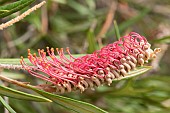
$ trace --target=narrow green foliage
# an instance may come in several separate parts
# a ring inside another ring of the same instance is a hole
[[[79,13],[79,14],[84,15],[85,15],[89,14],[90,10],[86,7],[83,5],[79,3],[74,0],[68,0],[67,3],[68,1],[68,6],[69,6]]]
[[[2,75],[9,78],[14,79],[25,79],[27,77],[25,75],[21,73],[17,73],[9,71],[4,70],[4,71],[1,72],[1,76]]]
[[[11,15],[11,14],[21,10],[22,9],[34,2],[36,0],[21,0],[16,2],[15,2],[2,6],[0,6],[0,18],[7,17],[5,16]]]
[[[11,107],[11,105],[10,107],[8,103],[6,103],[6,102],[0,95],[0,100],[4,107],[11,113],[16,113]]]
[[[128,20],[120,24],[119,27],[120,32],[124,31],[126,29],[130,26],[133,25],[139,21],[143,19],[143,17],[147,15],[150,11],[150,9],[146,8],[142,10],[139,14],[139,15],[136,16],[131,18]]]
[[[9,12],[9,10],[0,10],[0,13],[5,13]]]
[[[61,4],[66,4],[67,2],[67,0],[57,0],[53,1]]]
[[[89,9],[94,10],[96,6],[95,1],[93,0],[87,0],[85,1],[89,7]]]
[[[148,71],[153,67],[150,66],[141,66],[143,67],[138,67],[134,70],[130,71],[127,76],[121,77],[117,79],[112,80],[114,81],[118,81],[119,80],[131,78],[142,74]]]
[[[15,58],[11,59],[13,58],[1,58],[0,61],[0,66],[2,64],[15,65],[20,65],[20,60],[22,59]],[[84,54],[73,54],[73,55],[75,58],[80,57],[86,55]],[[24,58],[24,60],[27,64],[31,65],[30,61],[26,58]],[[64,55],[68,58],[69,58],[69,55]],[[58,55],[57,58],[59,58]],[[47,57],[47,58],[51,59],[48,57]]]
[[[120,36],[120,34],[118,26],[116,20],[114,20],[114,27],[117,40],[119,40]]]
[[[62,106],[66,108],[75,112],[82,113],[107,113],[107,112],[91,104],[84,102],[73,99],[58,95],[49,93],[41,90],[36,89],[30,86],[30,88],[43,96],[50,99],[51,100],[57,104]]]
[[[0,95],[2,95],[10,97],[19,99],[32,101],[43,102],[50,102],[52,101],[48,99],[43,97],[30,94],[26,93],[16,90],[14,90],[14,89],[3,86],[0,86]]]
[[[170,36],[167,36],[157,39],[154,40],[150,42],[152,43],[168,43],[169,45],[170,41]]]
[[[96,44],[95,40],[94,31],[90,29],[87,34],[88,48],[88,53],[91,53],[95,51],[96,49]]]
[[[126,29],[131,26],[135,24],[141,20],[144,18],[142,17],[145,17],[150,11],[150,9],[146,8],[142,10],[139,14],[139,15],[136,16],[131,18],[128,20],[124,22],[122,22],[119,26],[119,30],[121,34],[125,29]],[[113,29],[106,34],[107,36],[106,37],[114,33],[114,29]]]
[[[0,64],[4,64],[15,65],[20,65],[20,60],[22,59],[17,58],[11,59],[13,58],[9,59],[11,58],[1,58],[0,60]],[[27,58],[24,59],[24,60],[26,63],[31,64]]]

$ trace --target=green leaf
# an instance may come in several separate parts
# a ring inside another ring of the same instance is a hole
[[[14,89],[3,86],[0,85],[0,95],[2,95],[10,97],[19,99],[32,101],[43,102],[50,102],[52,101],[48,99],[43,97],[30,94],[26,93],[16,90],[14,90]]]
[[[119,30],[122,31],[126,29],[130,26],[143,19],[145,15],[146,16],[151,10],[152,9],[145,8],[139,13],[140,14],[136,16],[131,18],[128,20],[119,25]]]
[[[143,67],[138,67],[135,69],[129,72],[128,75],[124,76],[125,77],[120,77],[116,79],[112,80],[114,81],[123,80],[124,79],[128,79],[142,74],[146,72],[152,68],[151,66],[141,66]]]
[[[119,40],[120,36],[120,34],[118,26],[116,20],[114,20],[114,27],[117,40]]]
[[[78,2],[74,0],[68,0],[67,2],[68,6],[69,6],[79,13],[79,14],[84,15],[86,15],[90,13],[90,10],[86,7]]]
[[[60,4],[66,4],[68,2],[65,0],[54,0],[54,2],[56,2]]]
[[[165,36],[165,37],[153,40],[152,43],[170,43],[170,36]]]
[[[86,2],[90,10],[95,10],[96,6],[95,1],[91,0],[87,0],[84,2]]]
[[[87,34],[87,38],[89,46],[88,47],[88,53],[91,53],[95,51],[96,49],[96,45],[95,40],[94,31],[90,29]]]
[[[0,18],[6,17],[7,16],[15,12],[19,11],[29,5],[35,1],[36,0],[22,0],[15,2],[2,6],[0,6]]]
[[[1,58],[0,61],[0,67],[1,65],[1,64],[5,64],[14,65],[15,66],[16,65],[20,65],[20,60],[22,59],[16,58]],[[86,55],[84,54],[73,54],[73,55],[75,58],[80,57]],[[24,60],[27,64],[31,64],[27,58],[24,58]],[[68,58],[69,58],[69,55],[64,55]],[[57,57],[59,58],[58,55]],[[50,59],[49,56],[48,58]]]
[[[0,95],[0,100],[1,102],[7,110],[11,113],[17,113],[8,105],[10,104],[6,103],[6,102]]]
[[[9,12],[9,10],[0,10],[0,14],[1,13]]]
[[[9,78],[16,79],[25,79],[26,76],[24,74],[12,72],[9,72],[5,70],[6,71],[2,71],[1,74],[2,75],[3,75]]]
[[[107,112],[91,104],[84,102],[69,98],[58,95],[53,94],[40,90],[34,88],[30,86],[30,88],[43,96],[50,99],[51,100],[57,104],[58,104],[66,108],[75,112],[82,113],[107,113]]]
[[[143,19],[143,17],[147,15],[151,10],[147,8],[145,8],[139,13],[140,14],[136,16],[131,18],[130,19],[126,21],[121,23],[120,25],[119,23],[119,29],[120,33],[121,33],[129,27],[133,25],[137,22]],[[106,34],[107,36],[105,37],[107,37],[114,33],[114,29],[113,29]]]

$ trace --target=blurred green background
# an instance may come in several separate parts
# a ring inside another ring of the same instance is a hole
[[[0,32],[0,58],[19,58],[21,55],[27,58],[27,49],[30,48],[32,52],[35,52],[39,49],[45,49],[47,46],[56,48],[64,48],[69,47],[72,54],[84,54],[91,53],[94,51],[107,44],[112,43],[117,40],[115,30],[116,22],[122,37],[132,31],[134,31],[146,37],[153,47],[159,47],[163,50],[154,61],[148,63],[153,66],[152,70],[137,78],[115,82],[110,87],[106,86],[102,86],[93,90],[88,90],[82,93],[74,92],[63,95],[65,96],[91,103],[111,113],[170,113],[170,74],[169,70],[170,64],[169,56],[170,56],[169,50],[170,34],[170,0],[96,0],[48,0],[46,5],[31,14],[21,21],[6,29]],[[9,104],[19,113],[69,113],[69,111],[55,104],[49,103],[44,103],[32,102],[8,98]],[[12,73],[11,77],[23,81],[30,81],[32,85],[38,84],[43,82],[22,71],[11,71],[5,71],[8,75]],[[29,8],[28,6],[21,11],[0,20],[1,23],[5,22],[17,16]],[[7,84],[8,86],[31,93],[33,93],[13,85]],[[40,2],[42,0],[37,0],[32,6]],[[0,107],[0,112],[3,113],[3,107]]]

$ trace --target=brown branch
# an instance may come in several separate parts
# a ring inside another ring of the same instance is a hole
[[[21,70],[19,69],[26,70],[21,66],[23,65],[19,65],[7,64],[0,64],[0,69],[12,69],[16,70],[14,69]]]
[[[102,39],[110,27],[114,17],[116,9],[117,9],[117,3],[116,2],[112,2],[112,5],[111,3],[110,8],[105,21],[100,32],[99,33],[96,37],[97,40],[100,47],[102,46]]]
[[[6,82],[20,86],[26,88],[28,88],[27,84],[29,83],[27,82],[20,82],[16,80],[11,79],[0,74],[0,79],[5,81]]]
[[[8,27],[12,25],[17,22],[18,22],[34,11],[39,8],[47,2],[44,1],[42,2],[37,5],[36,5],[30,9],[29,9],[25,12],[13,19],[12,19],[9,21],[5,23],[2,23],[0,26],[0,30],[4,30],[3,29]]]
[[[56,89],[51,86],[53,85],[48,84],[44,84],[36,86],[30,85],[29,82],[22,82],[15,80],[12,79],[4,76],[0,74],[0,80],[2,80],[9,83],[22,87],[28,89],[36,88],[37,89],[43,90],[49,92],[54,92]]]
[[[41,8],[42,13],[41,14],[41,24],[42,22],[41,30],[43,34],[46,34],[48,31],[48,16],[47,7],[45,6]]]

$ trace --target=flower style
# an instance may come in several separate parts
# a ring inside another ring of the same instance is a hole
[[[91,54],[88,54],[84,56],[76,58],[70,54],[69,48],[66,48],[67,54],[68,52],[70,58],[67,58],[64,54],[63,48],[60,49],[56,48],[56,52],[58,53],[59,58],[56,57],[54,48],[49,49],[47,46],[47,54],[51,57],[47,59],[46,52],[43,50],[38,49],[39,58],[35,53],[31,55],[30,49],[28,49],[28,57],[29,61],[34,65],[32,67],[24,62],[23,58],[21,59],[21,63],[24,69],[25,69],[32,75],[39,78],[44,80],[50,82],[53,89],[52,93],[53,92],[57,92],[61,93],[68,92],[79,89],[81,92],[88,88],[92,88],[95,86],[99,86],[102,84],[106,83],[109,85],[111,84],[113,79],[117,79],[123,76],[127,76],[127,73],[134,69],[138,66],[143,66],[146,61],[147,63],[149,59],[155,58],[157,53],[160,52],[160,47],[153,50],[150,47],[152,46],[147,42],[146,38],[132,31],[129,35],[121,37],[119,40],[100,49],[96,51]],[[43,90],[49,90],[47,88]]]

